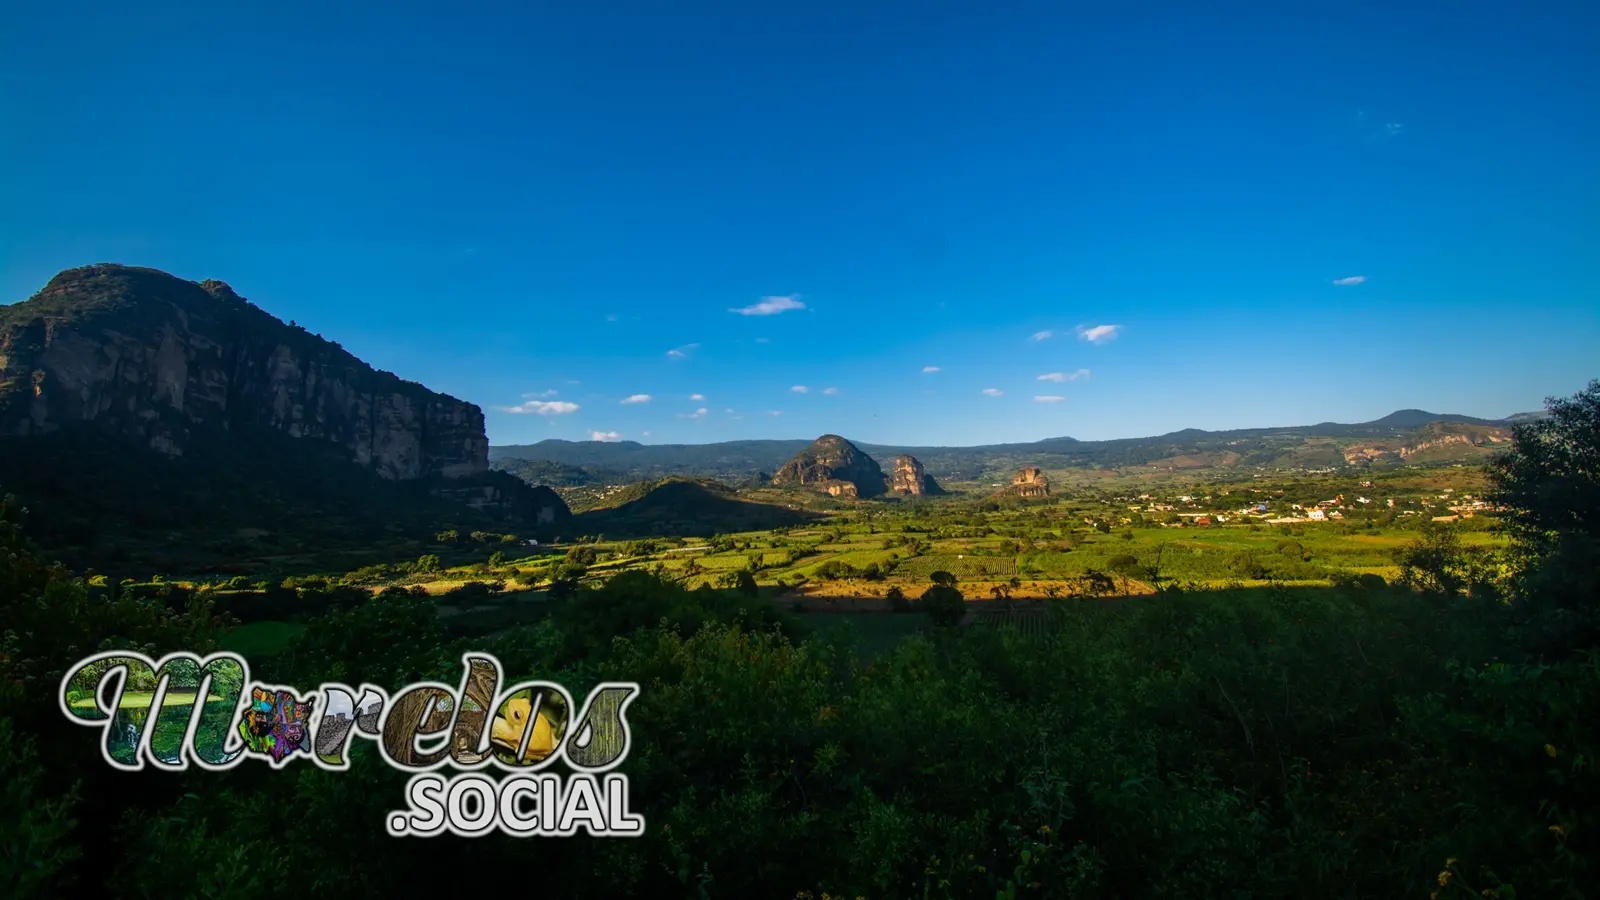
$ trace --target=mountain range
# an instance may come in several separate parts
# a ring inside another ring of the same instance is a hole
[[[1445,462],[1482,457],[1507,441],[1514,424],[1539,418],[1543,413],[1527,413],[1496,420],[1406,408],[1370,422],[1349,424],[1328,422],[1312,425],[1210,431],[1189,429],[1156,436],[1096,441],[1059,437],[1032,442],[953,447],[890,445],[854,442],[860,450],[881,461],[907,454],[922,462],[928,473],[945,482],[971,482],[1008,478],[1019,465],[1034,465],[1046,469],[1153,469],[1182,470],[1253,468],[1286,469],[1372,465],[1401,462]],[[748,440],[701,444],[647,444],[636,443],[550,440],[527,445],[490,446],[490,467],[513,472],[557,465],[560,478],[613,482],[686,475],[740,479],[776,469],[813,443],[810,439]]]

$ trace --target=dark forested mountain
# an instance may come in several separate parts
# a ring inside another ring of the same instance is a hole
[[[0,308],[0,489],[40,503],[52,518],[35,522],[42,536],[89,554],[107,538],[159,533],[174,547],[173,532],[196,528],[241,530],[252,536],[287,534],[335,522],[343,532],[393,528],[398,522],[451,520],[555,532],[571,513],[556,494],[489,469],[483,413],[479,407],[368,366],[332,342],[274,318],[219,281],[189,282],[153,269],[98,265],[61,272],[30,300]]]
[[[601,533],[614,537],[662,535],[697,536],[776,528],[808,522],[820,518],[815,513],[782,505],[741,499],[734,489],[713,481],[671,477],[631,485],[607,499],[606,505],[579,513],[575,518],[576,529],[583,533]]]
[[[1478,458],[1507,441],[1512,422],[1403,409],[1373,422],[1209,431],[1191,429],[1150,437],[1089,442],[1062,436],[1034,442],[955,447],[853,444],[878,461],[913,455],[931,475],[943,481],[1006,480],[1021,465],[1036,465],[1047,469],[1151,467],[1174,470],[1251,467],[1278,469],[1373,465]],[[624,482],[679,474],[741,480],[757,472],[775,471],[811,445],[812,441],[798,440],[753,440],[694,445],[678,444],[646,445],[633,442],[579,442],[548,440],[533,444],[490,447],[490,459],[546,460],[589,469],[604,467]]]

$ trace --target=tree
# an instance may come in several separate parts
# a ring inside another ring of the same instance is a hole
[[[949,572],[942,570],[934,571],[930,576],[930,580],[936,585],[953,587],[958,583],[956,576]]]
[[[1248,551],[1240,551],[1232,555],[1228,562],[1229,571],[1241,578],[1260,580],[1267,576],[1267,572],[1264,566]]]
[[[748,570],[740,570],[735,573],[735,582],[734,589],[741,594],[748,597],[756,597],[759,593],[759,588],[753,574]]]
[[[1108,568],[1122,579],[1124,596],[1129,593],[1129,581],[1144,574],[1136,557],[1126,554],[1121,554],[1108,559]]]
[[[437,555],[429,554],[424,554],[418,558],[413,567],[415,572],[425,574],[439,573],[441,567],[440,560]]]
[[[1115,591],[1115,585],[1111,577],[1097,570],[1089,569],[1078,578],[1079,588],[1084,595],[1095,597],[1108,595]]]
[[[550,583],[547,589],[547,594],[551,599],[558,600],[570,598],[578,592],[582,579],[587,573],[586,567],[574,562],[564,562],[555,568],[552,574]]]
[[[1525,632],[1544,652],[1561,653],[1600,642],[1600,480],[1600,380],[1594,380],[1576,396],[1546,399],[1547,418],[1514,426],[1510,448],[1489,462],[1490,502],[1504,508],[1500,518],[1515,543],[1513,598]]]
[[[499,568],[505,565],[506,559],[505,554],[500,551],[496,551],[489,556],[488,565],[492,568]]]
[[[1311,557],[1310,551],[1305,550],[1300,542],[1292,540],[1283,540],[1276,543],[1276,550],[1279,554],[1292,561],[1299,562],[1309,561]]]
[[[920,597],[920,605],[935,627],[952,627],[960,623],[966,612],[965,600],[961,592],[952,585],[936,584],[926,590]]]
[[[1468,583],[1467,564],[1459,538],[1453,529],[1427,523],[1422,536],[1397,552],[1396,558],[1401,570],[1400,582],[1425,591],[1451,596],[1459,594]]]
[[[890,602],[890,607],[893,612],[909,612],[911,609],[911,604],[900,587],[896,586],[888,589],[886,595],[886,599]]]

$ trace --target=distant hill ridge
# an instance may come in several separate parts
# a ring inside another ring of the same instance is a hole
[[[1538,413],[1525,413],[1498,420],[1404,408],[1367,423],[1336,423],[1211,431],[1192,428],[1157,436],[1090,441],[1058,436],[1038,441],[954,447],[886,445],[855,442],[854,446],[877,461],[904,455],[917,457],[931,474],[943,480],[1008,479],[1020,464],[1055,468],[1148,466],[1186,468],[1216,466],[1311,467],[1356,464],[1344,452],[1346,446],[1360,444],[1362,465],[1387,458],[1412,459],[1416,454],[1401,454],[1412,437],[1419,444],[1429,441],[1425,429],[1446,424],[1484,428],[1483,440],[1454,440],[1451,447],[1437,452],[1471,455],[1483,447],[1499,442],[1515,423],[1538,419]],[[535,444],[490,446],[490,460],[544,460],[587,469],[602,468],[627,478],[659,477],[671,474],[734,477],[775,470],[813,445],[810,439],[743,440],[702,444],[643,444],[632,441],[603,442],[548,439]]]

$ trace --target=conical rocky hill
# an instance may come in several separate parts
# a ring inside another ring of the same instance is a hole
[[[800,485],[817,488],[835,496],[867,498],[883,495],[887,488],[887,479],[879,464],[846,439],[832,434],[821,436],[777,471],[771,482],[776,485]]]

